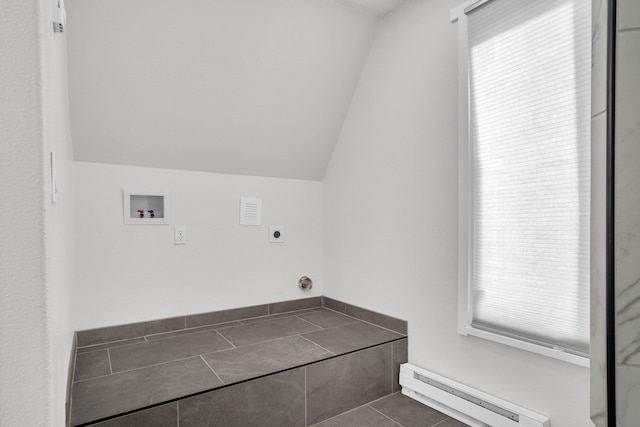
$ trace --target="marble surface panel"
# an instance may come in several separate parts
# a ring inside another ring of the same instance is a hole
[[[615,177],[615,257],[616,331],[617,363],[640,365],[640,261],[640,185],[640,119],[640,108],[638,104],[640,97],[640,31],[618,33],[617,50],[616,140]]]
[[[618,17],[617,21],[618,29],[623,29],[640,28],[640,2],[637,0],[618,0],[617,6],[618,10]]]
[[[634,367],[617,365],[616,404],[616,419],[618,427],[637,427],[640,419],[640,367]]]

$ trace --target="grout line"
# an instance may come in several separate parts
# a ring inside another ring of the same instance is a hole
[[[307,368],[305,365],[304,370],[304,377],[305,375],[304,381],[305,381],[304,386],[305,400],[304,398],[305,408],[305,426],[308,426],[308,420],[307,401]]]
[[[215,371],[204,358],[202,355],[199,356],[203,361],[222,383],[222,384],[226,384],[225,383]]]
[[[375,408],[368,404],[366,405],[386,418],[390,420],[399,426],[403,427],[403,425],[398,422]]]
[[[180,416],[179,405],[180,401],[177,401],[176,404],[176,413],[177,417],[176,422],[176,427],[179,427],[180,423]]]
[[[607,112],[607,110],[606,109],[597,113],[592,116],[591,115],[591,120],[598,118],[598,117],[606,114]]]
[[[144,336],[136,336],[136,337],[119,340],[105,342],[103,343],[99,343],[83,346],[77,346],[77,350],[85,350],[84,353],[102,350],[102,348],[97,347],[104,346],[108,346],[104,348],[114,347],[114,344],[123,343],[128,341],[132,341],[137,339],[144,338]],[[123,346],[139,344],[140,343],[130,343],[132,344],[117,345],[118,347]]]
[[[73,366],[71,374],[71,383],[67,391],[68,405],[67,410],[65,414],[65,427],[71,427],[71,419],[73,412],[73,389],[75,381],[75,375],[77,363],[77,355],[78,357],[77,348],[77,332],[74,332],[72,345],[73,355]]]
[[[324,304],[324,300],[323,303],[322,308],[323,308],[334,311],[341,314],[346,314],[346,303],[338,302],[340,304],[344,305],[344,311],[340,311],[329,307],[325,305]],[[335,300],[333,301],[337,301],[339,300]]]
[[[342,328],[349,325],[353,325],[359,323],[365,323],[357,319],[353,318],[353,321],[350,321],[350,322],[324,328],[322,329],[326,330],[330,330],[335,329]]]
[[[257,342],[240,346],[235,346],[232,348],[220,350],[208,353],[203,354],[208,354],[219,353],[229,351],[238,348],[244,348],[253,346],[270,342],[277,341],[287,338],[296,337],[300,337],[306,339],[314,344],[319,346],[318,344],[304,337],[300,334],[289,335],[285,336]],[[327,349],[324,349],[335,355],[338,354],[334,353]]]
[[[307,323],[315,327],[321,328],[320,329],[320,330],[324,330],[326,328],[323,328],[311,322],[301,318],[297,316],[293,316],[295,317],[302,321]],[[318,332],[316,331],[311,331],[307,332],[304,333],[314,332]]]
[[[292,317],[296,317],[299,315],[309,314],[315,312],[316,309],[311,308],[309,309],[305,309],[297,310],[286,312],[252,317],[236,320],[236,321],[241,323],[241,325],[250,325],[275,320],[279,320],[285,318]],[[244,323],[248,321],[252,322]]]
[[[395,392],[394,391],[394,369],[395,365],[394,360],[394,344],[392,343],[390,343],[391,351],[391,393]]]
[[[131,369],[115,372],[111,375],[117,375],[122,373],[126,373],[143,369],[156,366],[164,365],[170,363],[191,359],[199,357],[199,355],[196,355],[187,357],[163,362],[139,367]],[[81,382],[90,381],[95,379],[102,378],[109,376],[110,375],[103,375],[97,377],[86,379],[77,382]]]
[[[115,374],[110,374],[102,375],[95,377],[85,379],[76,381],[74,384],[76,384],[88,381],[104,378],[112,375],[116,375],[117,373]]]
[[[368,321],[351,316],[348,316],[360,321],[377,327],[394,333],[402,336],[406,337],[409,335],[385,327]]]
[[[391,397],[392,396],[397,394],[401,394],[401,392],[395,392],[388,395],[383,396],[372,401],[367,403],[367,405],[373,404],[379,401],[381,401]]]
[[[307,338],[302,335],[297,335],[301,338],[304,339],[309,342],[322,349],[334,355],[336,355],[336,353],[330,350]]]
[[[385,330],[390,331],[403,336],[408,337],[408,334],[405,334],[385,327],[359,318],[355,317],[351,315],[334,310],[330,308],[326,308],[324,309],[329,310],[341,315],[351,318],[357,321],[369,324]],[[346,324],[342,325],[339,325],[334,327],[336,327],[345,326]],[[328,329],[330,328],[326,328],[324,329]],[[356,322],[351,322],[354,323]]]
[[[77,351],[77,347],[74,355],[73,356],[74,358],[72,376],[71,380],[72,386],[71,384],[71,389],[73,389],[73,385],[76,381],[75,379],[75,375],[77,364],[77,358],[78,354]],[[70,401],[72,400],[71,398]]]
[[[313,425],[317,425],[323,423],[327,421],[332,420],[341,416],[347,414],[363,407],[368,406],[368,404],[364,404],[357,407],[353,408],[349,410],[333,416],[329,418],[323,420]]]
[[[220,336],[221,337],[233,347],[231,348],[238,348],[233,343],[217,330],[215,330],[216,334]],[[229,350],[228,348],[227,350]]]
[[[317,324],[312,322],[313,321],[307,320],[302,318],[297,315],[291,317],[295,317],[300,320],[304,321],[313,325],[319,328],[324,329],[326,329],[325,328]]]
[[[281,340],[287,338],[296,337],[300,337],[305,339],[317,345],[319,345],[305,337],[300,333],[294,334],[275,338],[267,340],[239,346],[235,346],[232,348],[221,350],[203,354],[209,354],[229,351],[235,348],[244,348],[260,344]],[[388,340],[379,343],[367,345],[363,347],[338,353],[335,353],[327,349],[326,350],[332,353],[336,356],[341,356],[349,354],[356,352],[361,351],[395,342],[407,338],[406,336],[401,336],[401,337]],[[312,333],[321,331],[312,331],[310,332],[305,332],[304,334]],[[337,328],[341,326],[332,327],[332,328]],[[325,347],[319,346],[323,348]]]
[[[404,338],[408,338],[408,335],[403,334],[399,332],[388,329],[376,324],[353,317],[347,315],[354,320],[352,322],[346,323],[339,325],[324,328],[324,330],[329,330],[341,328],[359,323],[363,323],[385,331],[391,332],[401,337],[393,339],[396,340]],[[318,331],[311,331],[314,332],[320,332]]]
[[[107,348],[108,362],[109,360],[110,373],[113,374],[113,372],[111,360],[109,348]]]
[[[339,314],[347,316],[344,312],[342,312],[335,310],[331,308],[326,307],[322,307],[326,310],[332,311]],[[349,317],[351,317],[350,315]]]
[[[449,420],[450,419],[454,419],[454,418],[447,416],[446,418],[435,424],[430,427],[435,427],[439,425],[444,423],[444,422]]]
[[[197,329],[193,328],[188,329],[156,334],[149,335],[144,337],[147,342],[155,341],[159,341],[173,339],[185,336],[189,336],[200,333],[204,333],[218,330],[212,326],[211,328],[205,327],[198,327],[199,330],[190,331],[190,329]],[[170,336],[164,337],[160,337],[149,341],[147,337],[157,337],[166,334],[177,334]]]

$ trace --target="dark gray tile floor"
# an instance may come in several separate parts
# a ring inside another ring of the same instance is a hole
[[[154,404],[165,402],[204,390],[216,388],[224,383],[208,367],[201,357],[197,356],[188,359],[166,363],[106,376],[96,379],[77,382],[73,385],[72,418],[72,426],[147,407]]]
[[[391,343],[374,347],[310,365],[306,367],[307,423],[311,425],[330,418],[344,412],[390,394],[393,388],[391,374]]]
[[[361,406],[311,426],[312,427],[428,427],[466,427],[467,425],[399,393],[391,395]]]
[[[232,348],[232,344],[214,330],[213,331],[201,332],[188,335],[183,335],[161,340],[156,340],[143,343],[108,349],[113,373],[121,372],[182,359],[194,356]]]
[[[150,328],[152,335],[133,336],[129,339],[78,348],[72,392],[72,425],[77,425],[162,403],[206,390],[212,390],[222,386],[327,359],[353,351],[401,339],[405,336],[328,309],[316,308],[295,312],[278,314],[212,325],[203,325],[200,317],[193,328],[170,332],[165,332]]]
[[[231,383],[287,369],[292,366],[301,365],[324,359],[334,354],[316,344],[299,336],[292,336],[279,339],[255,344],[244,347],[204,355],[203,358],[225,383]]]

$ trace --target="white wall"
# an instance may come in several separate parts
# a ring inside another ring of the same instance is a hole
[[[457,27],[449,23],[449,10],[458,5],[460,0],[413,0],[383,19],[325,177],[325,295],[409,320],[409,361],[549,416],[554,427],[589,427],[589,373],[586,369],[472,337],[463,337],[456,333],[457,284]]]
[[[45,76],[44,104],[45,158],[45,205],[47,209],[47,229],[46,234],[49,337],[52,349],[53,399],[53,415],[54,425],[62,425],[65,419],[65,404],[67,389],[68,372],[73,336],[71,301],[71,292],[75,274],[75,201],[73,167],[73,157],[69,119],[66,44],[66,33],[54,33],[51,29],[51,1],[44,1],[44,13],[43,69]],[[55,151],[56,161],[57,201],[54,205],[51,201],[50,168],[49,151]]]
[[[65,102],[66,96],[66,71],[64,66],[63,39],[53,34],[50,1],[41,1],[3,2],[0,6],[0,53],[4,64],[0,68],[0,142],[0,192],[4,200],[0,204],[0,231],[3,235],[0,256],[0,410],[3,425],[59,426],[64,424],[67,368],[70,352],[72,332],[68,315],[68,288],[72,277],[73,239],[66,234],[73,233],[72,210],[74,197],[72,190],[59,207],[50,207],[48,149],[59,151],[60,180],[66,188],[71,174],[71,150]]]
[[[75,329],[80,330],[90,328],[322,295],[323,275],[322,183],[292,180],[76,162],[75,169],[77,210],[76,223],[77,278],[74,291]],[[170,189],[171,211],[170,225],[123,225],[122,189]],[[241,196],[261,197],[263,205],[263,226],[239,226],[239,204]],[[281,225],[285,227],[285,243],[268,243],[268,225]],[[188,243],[183,246],[174,246],[173,225],[186,225]],[[297,288],[297,281],[304,274],[315,280],[313,290],[305,293]]]
[[[37,1],[23,2],[3,2],[0,6],[0,48],[4,64],[0,68],[0,118],[0,192],[4,200],[0,204],[0,231],[2,235],[0,261],[0,326],[0,410],[3,425],[47,425],[51,408],[49,394],[51,390],[46,304],[44,234],[45,230],[43,142],[42,79],[39,52],[41,42],[38,15],[41,9]]]
[[[377,27],[377,18],[352,7],[329,0],[111,0],[68,0],[69,22],[69,57],[71,112],[76,158],[81,161],[300,179],[321,180],[338,135]]]

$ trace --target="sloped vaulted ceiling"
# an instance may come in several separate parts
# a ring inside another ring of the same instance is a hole
[[[322,179],[376,31],[378,19],[396,0],[377,0],[373,14],[361,13],[362,0],[145,0],[67,0],[70,110],[75,159],[83,161],[312,180]]]

